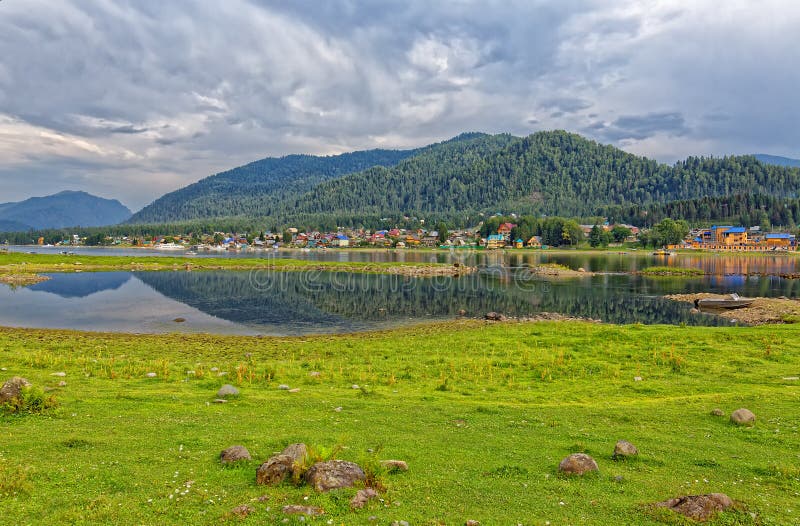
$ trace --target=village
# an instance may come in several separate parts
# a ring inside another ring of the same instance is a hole
[[[222,232],[182,235],[166,235],[149,237],[96,235],[83,238],[76,234],[53,245],[45,245],[44,238],[39,238],[36,243],[41,246],[118,246],[168,250],[224,252],[251,251],[284,248],[311,249],[377,248],[408,249],[422,248],[433,249],[470,249],[487,250],[510,249],[538,249],[591,247],[630,248],[647,245],[649,230],[626,224],[575,224],[576,234],[559,236],[558,243],[548,244],[541,235],[520,236],[518,225],[511,222],[503,222],[483,236],[481,227],[451,230],[404,229],[398,228],[377,230],[359,229],[339,229],[334,232],[304,231],[291,227],[280,233],[266,231],[242,234]],[[677,250],[741,252],[796,251],[798,247],[796,235],[788,232],[765,232],[758,226],[716,226],[689,229],[683,240],[662,244],[665,250]]]

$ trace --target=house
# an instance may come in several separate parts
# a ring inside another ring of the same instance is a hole
[[[492,249],[503,248],[505,245],[505,237],[500,234],[492,234],[487,237],[486,244],[486,249]]]
[[[768,249],[788,249],[795,246],[795,236],[787,233],[770,233],[764,235],[764,241]]]
[[[337,234],[331,243],[331,246],[344,247],[348,247],[350,244],[350,240],[347,235],[341,234]]]
[[[511,230],[517,226],[516,224],[508,223],[502,223],[498,228],[498,234],[502,235],[503,236],[509,236],[511,232]]]
[[[527,246],[534,248],[541,248],[542,244],[541,243],[541,237],[539,236],[532,236],[527,242]]]
[[[514,244],[514,248],[520,249],[524,247],[523,246],[524,244],[522,239],[520,238],[519,238],[515,240]]]

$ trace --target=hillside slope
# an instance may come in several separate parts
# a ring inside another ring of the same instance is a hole
[[[85,227],[111,225],[124,221],[131,216],[131,211],[117,200],[105,199],[81,191],[64,191],[53,195],[42,197],[35,197],[19,202],[0,204],[0,228],[7,231],[33,228],[38,229],[77,226]]]
[[[145,207],[130,218],[129,223],[158,223],[218,217],[243,216],[259,217],[272,215],[286,196],[304,193],[320,182],[376,166],[392,166],[414,154],[415,150],[383,150],[377,149],[332,156],[293,155],[279,158],[267,158],[208,177],[188,186],[167,194]]]
[[[770,164],[778,166],[795,167],[800,167],[800,159],[795,159],[786,157],[770,155],[766,154],[755,154],[754,157],[764,164]]]
[[[478,136],[454,143],[444,143],[428,149],[390,168],[375,168],[322,183],[306,194],[285,203],[279,216],[307,216],[325,214],[431,214],[451,217],[456,214],[506,212],[572,215],[592,215],[600,206],[654,203],[708,196],[722,196],[749,192],[780,197],[796,197],[800,186],[800,169],[764,165],[751,156],[716,158],[691,157],[671,167],[562,131],[536,133],[522,139],[508,135]]]

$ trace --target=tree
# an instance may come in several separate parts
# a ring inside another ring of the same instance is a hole
[[[448,240],[449,234],[447,226],[444,222],[440,222],[437,227],[438,235],[438,239],[440,243],[444,243]]]
[[[632,229],[619,225],[615,225],[612,229],[610,233],[613,239],[617,243],[622,243],[626,239],[632,235]]]
[[[282,239],[282,240],[284,244],[288,244],[292,242],[293,240],[292,233],[287,230],[283,232]]]
[[[568,220],[563,223],[562,232],[562,244],[576,245],[584,239],[583,231],[578,223],[573,220]]]
[[[589,243],[591,247],[606,246],[608,245],[609,239],[608,233],[605,232],[602,228],[597,225],[594,225],[591,230],[589,236]]]

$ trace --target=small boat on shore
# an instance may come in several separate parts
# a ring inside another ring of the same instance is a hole
[[[701,309],[724,309],[726,310],[744,308],[750,306],[755,300],[751,298],[742,298],[735,293],[723,298],[712,298],[696,299],[694,303],[696,308]]]
[[[657,250],[653,252],[653,255],[660,256],[674,256],[676,252],[672,252],[667,250]]]

